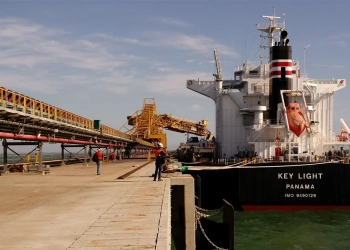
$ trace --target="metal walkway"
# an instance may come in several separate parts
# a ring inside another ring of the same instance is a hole
[[[73,153],[66,148],[81,148],[84,153],[84,160],[85,164],[94,154],[94,148],[102,148],[107,160],[116,156],[118,151],[127,149],[127,152],[136,151],[147,151],[154,147],[152,143],[121,132],[117,130],[101,124],[99,120],[91,120],[72,113],[35,99],[2,87],[0,87],[0,138],[3,142],[4,168],[0,173],[8,171],[8,150],[19,156],[18,162],[23,160],[21,155],[14,150],[11,146],[18,146],[31,145],[35,148],[25,155],[29,155],[38,149],[38,171],[42,171],[42,161],[43,143],[61,143],[62,164],[65,160],[64,155],[65,151]],[[19,142],[7,142],[8,139],[16,140]]]
[[[0,87],[0,138],[17,139],[23,140],[42,141],[77,144],[98,144],[117,145],[121,143],[131,143],[141,145],[148,147],[153,147],[153,144],[139,139],[134,136],[123,133],[117,130],[101,124],[99,120],[90,120],[70,112],[32,98],[5,88]]]

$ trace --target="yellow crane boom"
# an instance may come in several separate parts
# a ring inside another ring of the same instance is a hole
[[[163,130],[164,129],[176,132],[185,133],[191,133],[196,135],[205,136],[211,137],[212,136],[209,130],[206,129],[207,123],[206,119],[200,122],[196,122],[188,120],[175,117],[170,115],[164,114],[157,114],[156,107],[156,103],[154,98],[144,98],[143,109],[135,112],[134,115],[127,117],[128,121],[122,126],[120,130],[124,130],[127,129],[125,133],[136,136],[138,138],[145,140],[154,142],[159,141],[163,143],[165,148],[167,144],[166,135]],[[132,126],[132,128],[128,128],[126,125]]]

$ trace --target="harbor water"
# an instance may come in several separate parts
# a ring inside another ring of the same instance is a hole
[[[304,211],[253,211],[235,212],[235,250],[350,250],[350,211],[344,210],[310,211],[306,210]],[[203,223],[203,228],[210,238],[219,248],[221,243],[216,230],[210,230],[209,227],[215,228],[215,224],[210,223],[218,223],[222,222],[222,215],[210,217],[211,222]],[[216,249],[206,242],[205,237],[201,235],[201,244],[198,244],[197,249]]]

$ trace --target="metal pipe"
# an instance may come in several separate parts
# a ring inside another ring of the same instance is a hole
[[[77,144],[92,145],[109,146],[114,144],[101,143],[89,142],[91,141],[74,140],[59,138],[50,138],[45,136],[27,135],[13,134],[15,133],[0,132],[0,138],[9,139],[25,140],[38,141],[48,142],[65,143]]]

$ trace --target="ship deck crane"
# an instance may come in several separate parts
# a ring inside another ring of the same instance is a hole
[[[214,50],[214,56],[215,64],[217,72],[217,73],[212,75],[215,77],[216,81],[222,81],[223,79],[221,66],[219,56],[219,54],[217,50]]]
[[[340,122],[342,126],[342,128],[340,132],[340,135],[337,135],[336,138],[339,142],[340,141],[344,142],[349,140],[349,138],[350,130],[348,126],[342,118],[341,117]]]
[[[217,84],[217,88],[220,92],[222,90],[223,86],[223,79],[221,66],[220,61],[219,54],[217,50],[214,50],[214,57],[216,69],[216,74],[213,74],[214,77]]]
[[[206,129],[207,121],[203,120],[199,122],[192,121],[175,117],[167,114],[157,114],[156,103],[154,98],[144,98],[143,109],[137,111],[131,116],[127,117],[128,121],[119,129],[122,130],[126,130],[124,133],[130,134],[147,141],[156,142],[162,142],[165,148],[167,144],[166,135],[162,129],[165,129],[176,132],[185,133],[189,133],[201,136],[206,136],[211,139],[212,135],[209,130]],[[132,126],[132,128],[128,128],[127,125]]]

